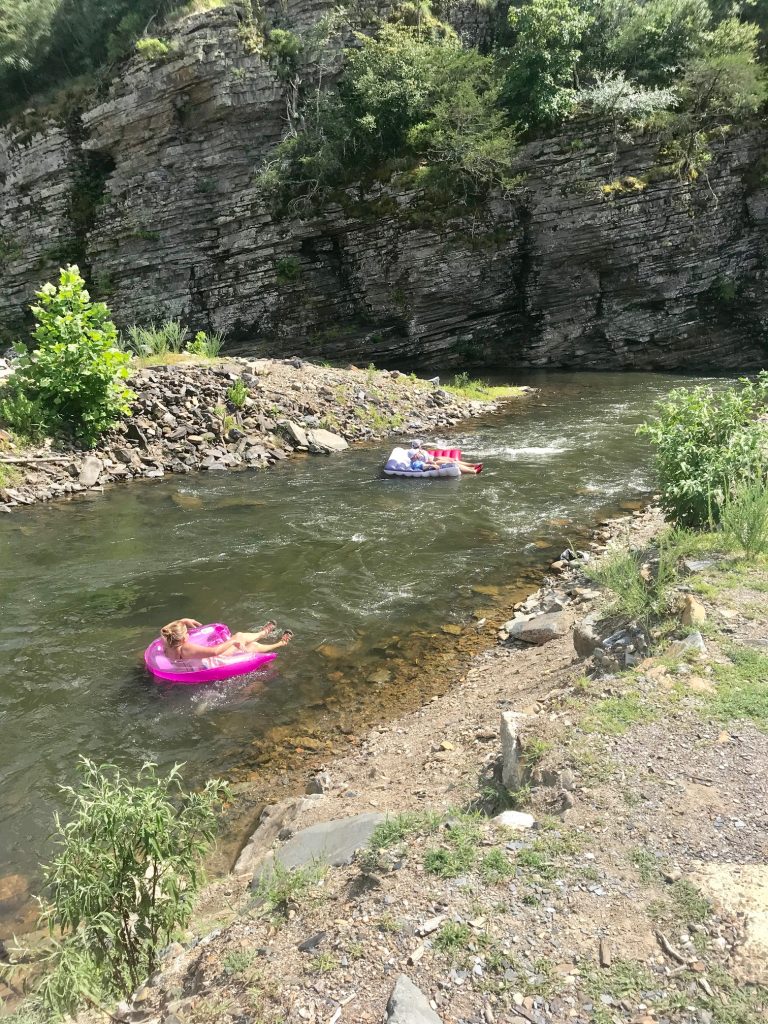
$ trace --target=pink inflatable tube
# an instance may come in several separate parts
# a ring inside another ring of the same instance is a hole
[[[461,458],[461,451],[458,449],[429,449],[428,452],[431,456],[436,457],[440,456],[449,458],[458,462]]]
[[[245,653],[221,656],[227,663],[208,668],[204,667],[200,661],[189,664],[200,664],[199,668],[184,670],[179,664],[168,659],[165,654],[163,640],[159,638],[147,647],[144,656],[146,667],[156,678],[179,684],[193,684],[220,681],[239,675],[254,671],[277,657],[276,653]],[[204,646],[215,646],[230,638],[231,632],[225,624],[213,623],[190,630],[189,635],[191,640]]]

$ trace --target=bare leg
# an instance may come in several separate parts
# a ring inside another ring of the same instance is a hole
[[[293,636],[293,634],[290,630],[286,630],[283,634],[280,640],[272,644],[263,644],[255,641],[243,642],[244,649],[250,653],[267,653],[278,648],[285,646],[289,643]]]
[[[271,620],[261,629],[255,632],[245,632],[239,631],[232,635],[232,639],[236,639],[240,642],[244,644],[255,642],[272,632],[275,627],[275,623]]]

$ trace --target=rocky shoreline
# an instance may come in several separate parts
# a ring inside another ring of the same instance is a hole
[[[739,911],[726,886],[735,878],[741,899],[744,878],[722,861],[759,859],[760,773],[768,760],[766,737],[744,722],[729,731],[699,715],[689,658],[675,668],[647,656],[640,664],[639,687],[654,700],[665,673],[676,673],[685,689],[662,722],[640,714],[624,728],[601,735],[581,712],[613,706],[623,692],[620,680],[593,661],[586,665],[574,640],[573,623],[605,602],[575,568],[551,578],[521,606],[494,647],[475,657],[454,688],[412,714],[373,729],[358,749],[310,777],[306,791],[267,809],[232,874],[212,885],[202,899],[191,943],[170,946],[160,971],[115,1014],[119,1020],[149,1024],[258,1021],[415,1024],[554,1024],[756,1021],[765,963],[754,956],[751,914]],[[310,867],[317,855],[327,862],[319,878],[295,887],[278,908],[261,882],[270,863]],[[607,535],[645,544],[660,527],[661,517],[651,509],[603,526],[592,550],[604,548]],[[526,807],[499,812],[490,792],[502,781]],[[542,616],[559,616],[556,626],[523,641],[514,622],[534,623]],[[697,663],[702,678],[713,671],[714,646]],[[725,802],[727,784],[728,818],[706,811]],[[752,761],[746,776],[740,758],[745,751]],[[694,789],[698,814],[687,813]],[[586,667],[597,682],[584,683]]]
[[[171,474],[265,468],[296,453],[327,454],[345,449],[351,442],[364,441],[394,433],[429,433],[495,410],[496,402],[462,398],[439,386],[396,371],[321,366],[295,358],[279,360],[231,358],[208,362],[186,361],[135,370],[129,383],[136,395],[130,416],[89,452],[66,444],[18,451],[10,435],[0,430],[0,513],[38,502],[71,497],[77,493],[131,480],[159,478]]]

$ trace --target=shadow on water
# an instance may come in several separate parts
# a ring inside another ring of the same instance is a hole
[[[88,495],[71,503],[30,508],[0,521],[0,902],[4,877],[22,874],[44,856],[53,810],[60,806],[57,784],[72,782],[78,754],[133,770],[148,759],[165,766],[184,761],[189,782],[224,773],[241,779],[258,768],[268,782],[294,767],[343,749],[366,725],[414,706],[446,686],[446,669],[485,642],[473,628],[452,635],[482,613],[492,624],[521,593],[534,587],[542,564],[606,510],[650,487],[645,445],[634,433],[654,400],[686,379],[652,374],[555,375],[537,378],[541,391],[493,416],[460,427],[434,442],[449,442],[487,465],[482,476],[453,481],[385,480],[380,473],[387,442],[327,459],[294,459],[266,473],[174,477]],[[157,685],[141,669],[141,653],[161,624],[181,614],[250,629],[273,617],[297,637],[264,672],[225,685],[193,687]]]

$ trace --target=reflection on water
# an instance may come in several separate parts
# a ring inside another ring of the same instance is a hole
[[[375,687],[381,705],[395,700],[397,685],[419,686],[413,666],[437,659],[453,638],[430,639],[441,624],[466,621],[478,604],[488,604],[485,590],[540,563],[547,543],[560,544],[568,529],[589,523],[598,511],[649,486],[643,444],[634,434],[653,400],[683,379],[661,375],[558,375],[540,378],[541,392],[492,419],[441,437],[487,465],[480,477],[423,481],[379,478],[387,443],[334,458],[293,460],[266,473],[178,477],[87,496],[69,504],[36,507],[2,519],[0,529],[0,874],[27,869],[40,858],[57,798],[57,784],[71,781],[77,754],[133,767],[150,758],[163,766],[186,760],[193,778],[221,772],[292,735],[325,749],[324,729]],[[139,658],[162,623],[181,614],[249,629],[273,617],[297,637],[264,674],[210,687],[159,686],[146,677]]]

